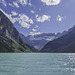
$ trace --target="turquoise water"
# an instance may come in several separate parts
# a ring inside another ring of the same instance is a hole
[[[60,54],[46,53],[0,53],[0,75],[75,75],[75,54]]]

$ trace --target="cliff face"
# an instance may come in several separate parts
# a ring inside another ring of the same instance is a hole
[[[21,51],[25,52],[27,50],[28,53],[30,51],[29,47],[25,44],[23,42],[19,35],[19,33],[14,26],[10,20],[4,15],[2,11],[0,11],[0,51],[1,53],[4,49],[4,52],[12,52],[19,51],[20,52]],[[9,51],[7,51],[7,50],[8,50]],[[10,51],[11,50],[13,51]]]
[[[23,42],[21,40],[21,39],[19,35],[19,33],[16,29],[8,18],[0,11],[0,35],[6,37],[7,37],[16,41],[19,43]]]

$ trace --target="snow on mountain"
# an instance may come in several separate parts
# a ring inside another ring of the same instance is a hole
[[[54,33],[41,33],[43,34],[34,35],[30,35],[26,37],[34,44],[31,45],[40,50],[42,48],[44,48],[42,47],[48,43],[48,42],[58,38],[62,36],[64,34],[62,33],[56,33],[58,34]]]

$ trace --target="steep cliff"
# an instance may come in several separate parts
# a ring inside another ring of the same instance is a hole
[[[20,37],[20,39],[19,32],[16,29],[10,20],[4,14],[2,11],[0,11],[0,50],[2,52],[2,48],[5,52],[11,52],[10,50],[14,50],[12,52],[15,52],[15,51],[22,51],[25,52],[27,50],[27,51],[30,51],[30,49],[23,42]],[[8,50],[8,48],[10,48],[9,51],[5,51]],[[14,46],[13,46],[14,43]],[[12,42],[14,42],[12,43]],[[7,47],[9,47],[7,48]],[[11,41],[11,42],[10,42]],[[15,45],[16,45],[16,46]]]

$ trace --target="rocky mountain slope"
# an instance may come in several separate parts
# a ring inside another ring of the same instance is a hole
[[[33,45],[32,41],[31,41],[26,37],[22,34],[21,33],[19,34],[23,42],[27,45],[28,45],[28,46],[31,50],[33,52],[38,52],[38,51]]]
[[[57,39],[54,40],[46,44],[42,50],[40,51],[43,52],[64,52],[68,53],[75,52],[75,26],[73,27],[66,32],[66,34]]]
[[[52,33],[44,33],[32,36],[32,35],[27,36],[26,38],[27,38],[31,41],[29,42],[28,40],[28,44],[32,45],[34,47],[39,50],[45,46],[48,42],[58,38],[62,36],[65,32],[61,33],[56,33],[58,34]]]
[[[33,42],[32,44],[32,41],[31,41],[26,37],[22,34],[21,33],[19,34],[23,42],[31,46],[32,46]]]
[[[19,33],[11,22],[4,14],[0,9],[0,52],[29,52],[30,50],[23,42],[20,37],[19,34]]]

